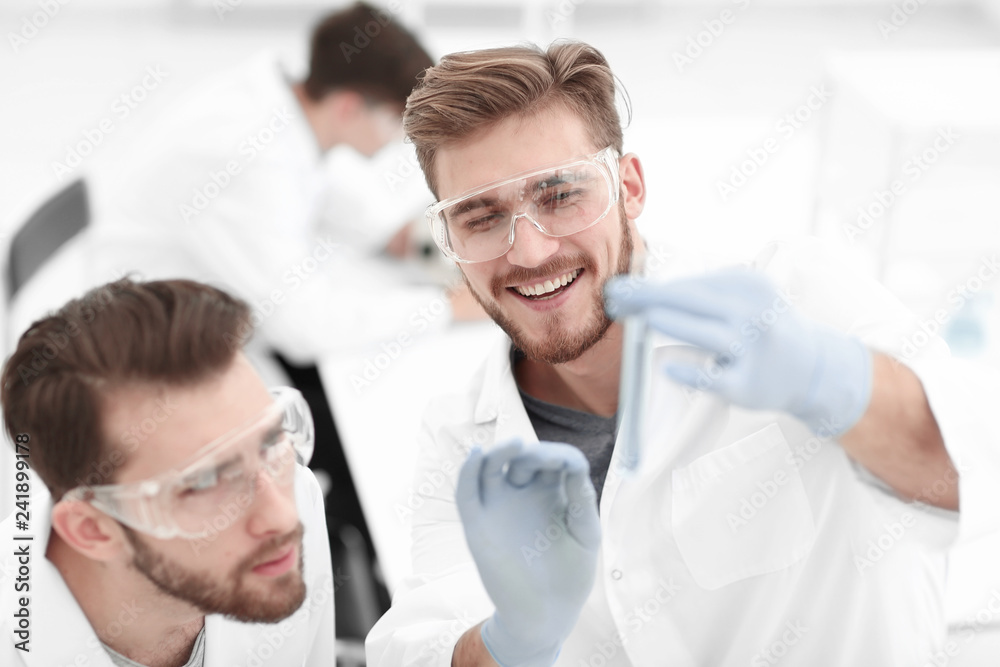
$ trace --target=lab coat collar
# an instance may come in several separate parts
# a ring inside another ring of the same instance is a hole
[[[492,422],[496,422],[493,443],[502,442],[517,437],[530,442],[537,442],[538,439],[520,397],[510,361],[510,355],[512,343],[509,337],[505,334],[499,337],[491,347],[485,364],[483,380],[479,385],[479,391],[474,410],[474,421],[478,428]]]
[[[281,100],[281,103],[295,120],[289,129],[298,136],[298,141],[309,146],[310,154],[320,163],[325,155],[306,117],[300,102],[292,88],[297,79],[290,73],[291,69],[274,51],[262,51],[248,65],[261,75],[253,78],[272,90],[268,98]]]

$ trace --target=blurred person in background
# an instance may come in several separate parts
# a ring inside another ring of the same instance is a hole
[[[428,210],[436,243],[457,265],[482,306],[506,334],[467,385],[431,401],[425,414],[414,486],[432,487],[413,516],[413,573],[395,591],[392,607],[367,637],[368,665],[635,666],[772,665],[921,665],[946,648],[944,591],[948,549],[957,537],[982,534],[998,525],[1000,458],[991,410],[996,395],[978,391],[939,338],[907,358],[897,348],[918,322],[888,291],[840,263],[814,238],[770,244],[742,268],[716,268],[675,248],[647,247],[636,226],[648,193],[641,163],[635,153],[624,153],[614,74],[601,52],[581,42],[558,42],[547,48],[513,47],[452,54],[430,69],[410,97],[403,122],[437,202]],[[649,361],[650,387],[643,400],[645,419],[633,434],[616,421],[637,407],[618,404],[624,343],[622,317],[641,316],[657,335]],[[641,445],[638,470],[625,440]]]
[[[36,323],[21,337],[0,378],[5,429],[18,454],[18,489],[27,493],[22,505],[0,525],[4,545],[0,597],[3,665],[87,665],[107,667],[228,667],[233,664],[326,666],[334,664],[334,588],[322,493],[307,463],[314,444],[309,408],[294,388],[268,388],[231,338],[251,322],[248,305],[215,288],[187,280],[138,282],[125,279],[95,289]],[[46,488],[29,488],[40,478]]]
[[[315,363],[320,355],[393,338],[410,327],[413,315],[433,304],[441,316],[426,319],[427,331],[441,330],[453,319],[483,316],[465,288],[448,291],[438,286],[408,284],[371,250],[392,241],[383,224],[369,233],[354,220],[338,219],[339,207],[331,192],[350,190],[351,183],[331,183],[324,159],[333,148],[349,148],[368,158],[402,137],[401,114],[419,73],[432,64],[432,58],[395,15],[365,3],[355,3],[322,19],[312,33],[307,75],[297,81],[274,55],[266,53],[191,90],[150,124],[140,141],[115,153],[115,162],[87,177],[93,193],[94,223],[65,249],[81,261],[49,265],[23,290],[11,309],[16,335],[34,318],[65,301],[83,285],[98,285],[134,271],[146,279],[191,278],[225,289],[249,303],[256,336],[248,340],[247,355],[269,382],[292,382],[308,400],[316,422],[318,446],[312,463],[328,496],[330,532],[335,539],[342,524],[358,528],[373,559],[371,539]],[[79,264],[82,275],[68,275],[66,265]]]

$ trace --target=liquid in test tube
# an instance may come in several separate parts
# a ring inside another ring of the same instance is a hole
[[[626,473],[633,473],[637,470],[641,457],[641,439],[647,404],[650,378],[651,348],[651,339],[648,323],[645,315],[641,313],[624,318],[623,327],[623,348],[622,352],[619,397],[618,445],[621,449],[619,459]]]

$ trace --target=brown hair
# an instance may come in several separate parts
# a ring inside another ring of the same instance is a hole
[[[228,368],[251,328],[249,306],[219,290],[187,279],[138,283],[125,278],[92,290],[35,323],[21,336],[0,377],[0,392],[6,429],[12,442],[22,442],[16,434],[28,434],[30,464],[57,499],[91,473],[90,467],[114,450],[102,428],[101,406],[111,392],[131,384],[161,384],[190,386]],[[109,483],[111,474],[101,476]]]
[[[329,15],[314,30],[311,43],[310,72],[304,83],[305,92],[312,100],[318,100],[331,91],[338,89],[349,89],[383,102],[389,102],[402,107],[417,81],[418,75],[433,64],[433,60],[411,33],[400,25],[394,16],[367,3],[359,2],[350,7]]]
[[[444,57],[438,65],[427,70],[407,101],[404,117],[404,130],[416,148],[416,153],[429,187],[437,196],[437,189],[433,170],[436,151],[443,146],[458,142],[511,116],[537,113],[556,103],[562,103],[586,121],[595,149],[614,146],[621,155],[623,143],[621,121],[615,103],[615,96],[619,86],[604,56],[594,47],[580,42],[563,41],[554,43],[545,51],[534,45],[507,47],[455,53]],[[627,94],[621,86],[623,97],[628,108]]]

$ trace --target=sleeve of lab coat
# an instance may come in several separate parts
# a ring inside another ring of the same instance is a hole
[[[433,488],[430,494],[414,496],[412,534],[413,574],[406,578],[394,594],[392,607],[375,625],[366,639],[367,664],[372,667],[450,667],[455,643],[465,631],[493,613],[493,605],[481,583],[477,569],[467,546],[454,498],[458,471],[467,451],[455,437],[441,432],[426,421],[420,437],[421,448],[413,489]],[[462,409],[451,406],[454,413],[463,414]],[[444,479],[443,483],[435,484],[435,479]]]
[[[944,326],[916,316],[879,283],[869,278],[819,239],[809,239],[801,242],[769,244],[757,258],[756,264],[788,291],[794,303],[804,314],[863,340],[870,348],[892,357],[912,369],[920,380],[948,451],[959,473],[960,512],[959,517],[959,539],[971,538],[1000,528],[1000,431],[993,416],[1000,405],[1000,380],[996,374],[951,358],[948,347],[938,334]]]
[[[309,560],[308,569],[309,575],[307,598],[304,604],[309,605],[309,628],[312,638],[303,667],[328,667],[335,664],[335,624],[334,591],[335,587],[323,495],[322,491],[313,473],[301,465],[298,470],[299,476],[299,486],[303,487],[299,497],[303,522],[306,532],[304,537]]]
[[[303,201],[303,190],[296,181],[311,174],[288,172],[287,165],[263,152],[200,214],[189,222],[188,245],[203,266],[209,267],[223,287],[251,303],[257,334],[296,362],[309,362],[326,351],[444,327],[451,319],[450,303],[441,287],[403,285],[371,257],[319,231],[315,202]]]

